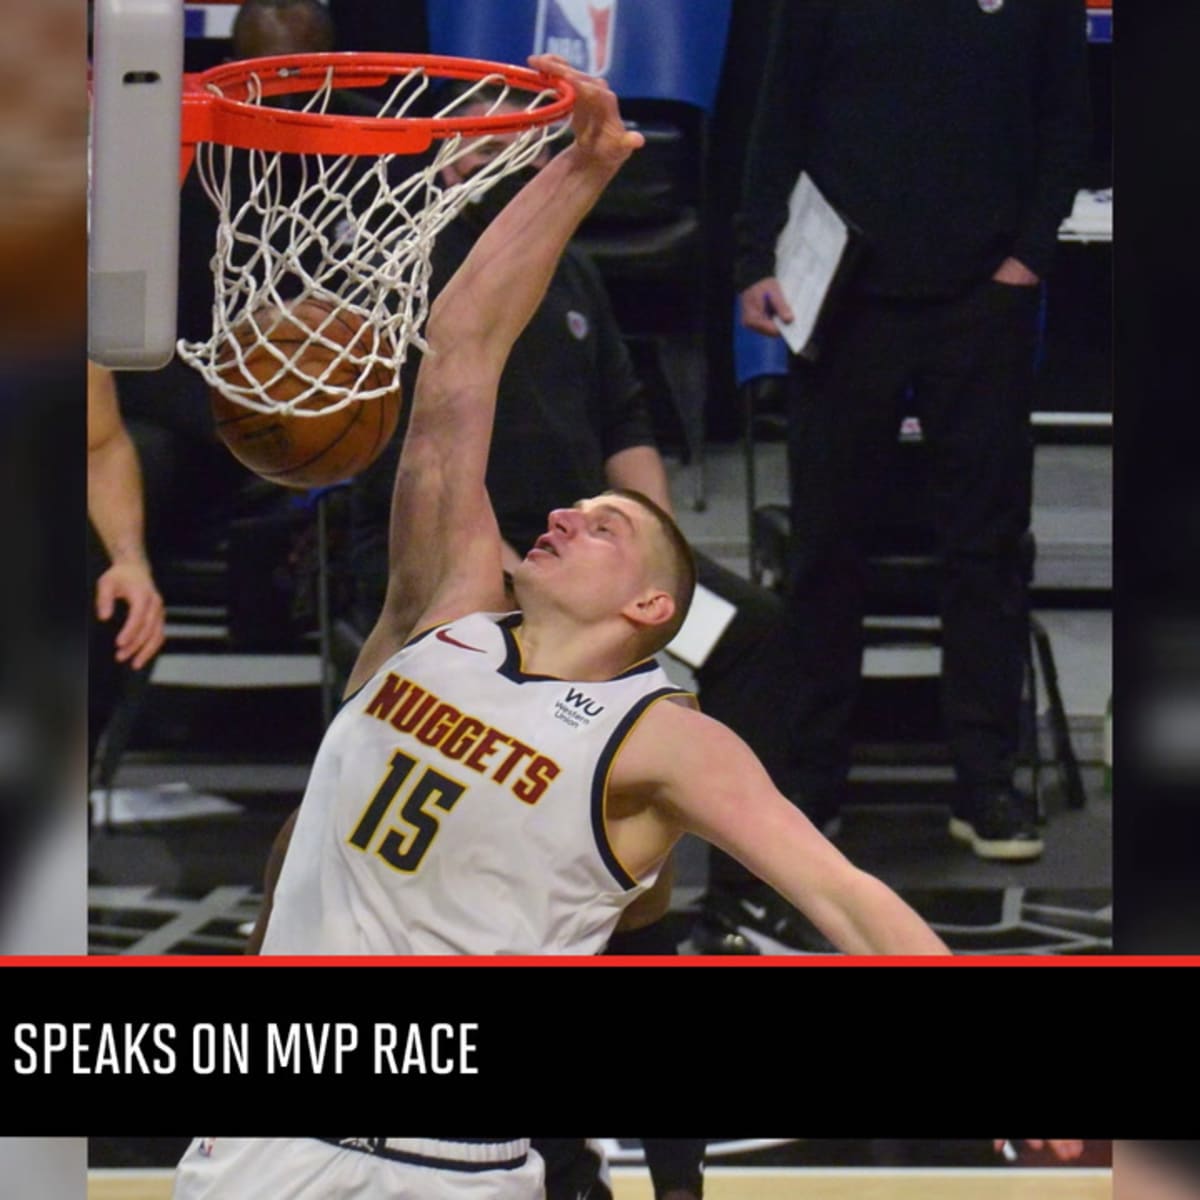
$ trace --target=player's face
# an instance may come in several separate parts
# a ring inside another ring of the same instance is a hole
[[[547,532],[540,537],[521,563],[521,576],[547,590],[572,611],[582,617],[610,615],[619,610],[648,585],[652,556],[653,518],[639,504],[624,497],[606,495],[577,502],[572,508],[555,510],[549,515]]]
[[[500,154],[503,149],[519,136],[516,131],[507,133],[496,133],[488,136],[465,139],[459,152],[443,170],[443,178],[448,185],[460,183],[474,175]],[[474,102],[454,110],[453,116],[473,117],[521,112],[521,106],[514,103],[503,102],[497,105],[483,102]],[[543,151],[531,165],[540,169],[549,159],[549,152]]]

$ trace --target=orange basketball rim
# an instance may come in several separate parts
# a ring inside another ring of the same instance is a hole
[[[203,72],[185,75],[181,135],[182,149],[181,176],[191,168],[197,142],[206,142],[281,153],[353,155],[417,154],[427,150],[435,138],[487,136],[514,133],[564,120],[573,106],[575,93],[571,82],[519,66],[446,56],[384,53],[328,53],[257,58],[219,65]],[[483,82],[496,80],[515,93],[537,98],[553,92],[550,101],[521,110],[470,116],[441,114],[426,118],[408,115],[352,116],[264,107],[258,102],[264,97],[316,91],[321,88],[374,88],[417,74],[427,77]]]

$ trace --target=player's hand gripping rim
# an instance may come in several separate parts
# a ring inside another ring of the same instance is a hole
[[[576,100],[572,111],[571,128],[575,144],[584,156],[610,166],[618,166],[645,143],[643,135],[626,127],[620,116],[617,99],[605,80],[579,72],[558,55],[532,55],[527,61],[532,68],[548,75],[567,79],[576,89]]]

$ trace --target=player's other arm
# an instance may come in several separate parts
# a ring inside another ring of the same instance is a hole
[[[936,955],[950,952],[923,920],[886,885],[852,865],[775,786],[751,750],[730,729],[696,711],[676,705],[656,704],[623,747],[617,767],[624,785],[638,787],[666,819],[728,852],[808,916],[832,943],[847,953],[861,955]]]
[[[428,345],[415,385],[412,413],[398,467],[391,514],[389,586],[383,614],[349,682],[352,691],[415,630],[474,610],[503,606],[500,536],[484,485],[498,383],[508,352],[542,300],[557,263],[572,234],[629,154],[642,143],[641,135],[626,130],[608,85],[577,73],[550,55],[530,59],[535,68],[572,79],[577,93],[572,119],[574,143],[527,184],[482,234],[432,306],[425,334]]]

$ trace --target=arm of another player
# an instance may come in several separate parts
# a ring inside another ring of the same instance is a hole
[[[113,376],[109,370],[89,361],[87,389],[88,460],[88,515],[112,563],[98,581],[95,600],[97,614],[102,621],[111,618],[117,599],[127,602],[128,616],[116,638],[116,659],[122,662],[132,660],[133,668],[142,668],[157,652],[164,642],[164,606],[151,574],[143,542],[144,520],[140,470],[135,447],[121,419]]]
[[[615,763],[612,786],[645,796],[666,825],[696,834],[733,856],[805,914],[840,950],[857,955],[945,955],[950,951],[918,915],[882,882],[853,866],[774,785],[748,746],[724,725],[685,706],[661,703],[652,707],[627,740]]]
[[[581,75],[553,56],[534,56],[529,64],[547,73],[569,78],[577,89],[572,121],[574,142],[531,180],[490,224],[432,305],[426,331],[428,347],[417,376],[411,418],[398,467],[391,514],[389,588],[381,620],[367,641],[347,687],[353,691],[416,630],[478,610],[503,606],[501,538],[484,486],[499,378],[511,347],[540,304],[557,263],[572,234],[630,153],[643,143],[641,135],[624,129],[613,94],[604,82]]]

